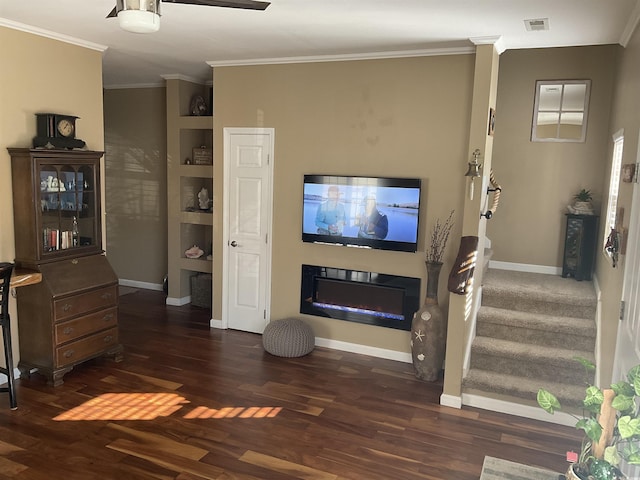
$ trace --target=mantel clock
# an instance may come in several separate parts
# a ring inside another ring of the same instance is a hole
[[[36,113],[37,123],[37,135],[33,140],[33,147],[36,148],[42,147],[47,148],[64,148],[69,149],[85,147],[85,142],[76,137],[76,122],[77,116],[63,114],[49,113]]]

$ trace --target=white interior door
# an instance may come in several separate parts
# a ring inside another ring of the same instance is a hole
[[[634,185],[630,217],[630,221],[624,267],[623,299],[624,305],[624,314],[619,326],[618,332],[613,377],[614,382],[623,379],[628,371],[636,365],[640,364],[640,217],[640,187],[636,176]],[[640,468],[632,468],[628,466],[623,470],[629,478],[640,478]],[[638,145],[639,150],[637,162],[640,162],[640,141]]]
[[[223,322],[228,328],[251,332],[262,333],[269,318],[271,239],[272,178],[274,130],[265,128],[224,128],[224,169],[225,173],[224,216],[224,238],[225,248],[223,270]]]

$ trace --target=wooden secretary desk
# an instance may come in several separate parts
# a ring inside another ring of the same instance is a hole
[[[116,361],[122,360],[122,348],[118,339],[118,280],[102,249],[100,177],[100,162],[103,152],[83,150],[61,150],[9,148],[11,159],[15,236],[16,266],[34,270],[42,274],[42,282],[17,289],[18,324],[20,353],[18,368],[23,376],[28,376],[35,370],[46,377],[49,384],[55,386],[61,385],[65,374],[84,361],[103,355],[113,355]]]

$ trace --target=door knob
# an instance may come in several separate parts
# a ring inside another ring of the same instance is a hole
[[[237,247],[238,245],[236,241],[235,240],[233,241],[229,244],[233,247]]]

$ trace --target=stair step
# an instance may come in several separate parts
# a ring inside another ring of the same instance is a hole
[[[490,337],[535,345],[562,348],[572,347],[571,349],[588,351],[594,347],[596,334],[595,321],[581,318],[567,317],[539,314],[482,306],[478,313],[476,331],[476,336]]]
[[[551,381],[560,381],[567,384],[582,385],[587,381],[593,383],[593,378],[587,378],[583,367],[574,357],[584,357],[594,362],[594,352],[571,349],[525,344],[507,340],[484,337],[475,337],[471,349],[470,366],[471,370],[478,369],[509,375]]]
[[[492,307],[550,315],[565,316],[589,319],[595,318],[597,299],[592,282],[579,282],[570,278],[563,278],[559,276],[534,273],[489,269],[483,282],[482,305]]]
[[[536,397],[539,389],[543,388],[554,394],[562,405],[562,410],[567,411],[581,407],[585,394],[585,385],[579,386],[537,379],[529,379],[518,376],[506,375],[479,369],[472,369],[462,382],[466,393],[473,389],[476,394],[482,392],[491,394],[506,395],[526,400],[522,403],[529,405],[537,405]]]
[[[580,282],[555,275],[489,269],[483,277],[482,303],[477,316],[475,336],[471,346],[469,371],[463,382],[463,392],[535,407],[538,388],[545,388],[557,396],[565,411],[577,412],[581,408],[587,383],[593,383],[593,372],[587,372],[574,357],[582,357],[594,362],[595,343],[597,330],[595,324],[597,299],[592,282]]]

